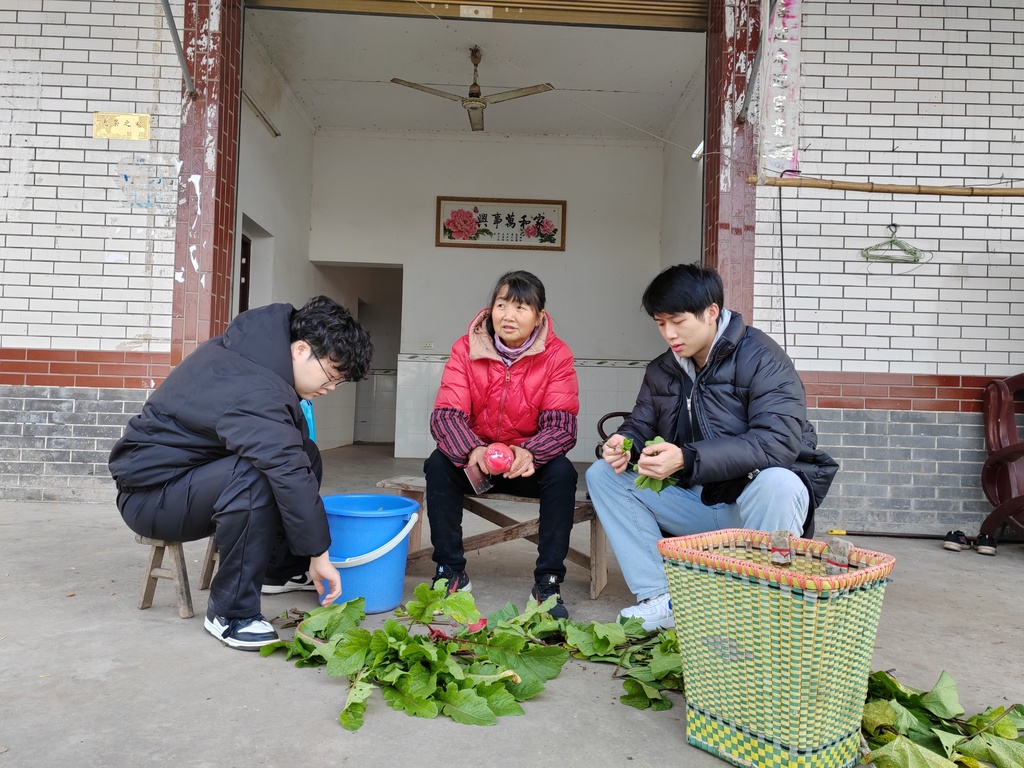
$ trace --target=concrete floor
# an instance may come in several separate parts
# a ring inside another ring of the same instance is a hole
[[[297,669],[280,654],[267,658],[226,648],[201,627],[207,595],[193,587],[196,618],[179,620],[170,583],[160,583],[152,609],[136,609],[146,551],[134,542],[113,505],[0,502],[0,766],[62,766],[120,768],[153,765],[203,767],[316,765],[445,767],[514,766],[620,766],[718,768],[727,764],[686,744],[682,699],[669,712],[640,712],[619,703],[622,688],[608,666],[571,660],[540,696],[525,703],[525,717],[502,717],[494,727],[463,726],[443,717],[429,722],[390,710],[377,692],[371,699],[362,730],[352,734],[336,722],[346,693],[344,681],[328,677],[322,669]],[[944,668],[955,678],[967,713],[1024,699],[1024,673],[1019,656],[1024,627],[1021,586],[1024,573],[1024,544],[1003,544],[996,557],[944,551],[936,540],[852,539],[855,545],[895,555],[898,564],[886,592],[872,669],[887,669],[908,685],[929,689]],[[510,600],[523,606],[531,584],[533,545],[513,541],[468,557],[477,604],[485,614]],[[352,446],[328,452],[324,493],[378,492],[373,483],[382,477],[421,472],[421,460],[393,460],[390,446]],[[589,601],[586,571],[572,564],[562,591],[574,620],[610,622],[631,599],[614,562],[609,584],[599,600]],[[316,605],[310,592],[265,597],[264,612],[270,618],[292,607],[307,610]],[[196,583],[204,542],[186,545],[192,583]],[[406,594],[433,574],[426,563],[407,572]],[[378,627],[389,614],[368,617],[366,627]],[[580,529],[578,546],[586,550],[586,530]]]

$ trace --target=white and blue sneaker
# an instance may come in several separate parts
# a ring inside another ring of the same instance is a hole
[[[258,650],[262,647],[278,640],[278,635],[270,623],[260,614],[252,617],[229,619],[216,615],[211,607],[207,612],[204,625],[208,632],[222,642],[230,647],[242,650]]]
[[[316,591],[316,586],[307,571],[287,579],[281,578],[266,577],[261,587],[261,594],[276,594],[297,591]]]
[[[642,626],[645,631],[651,631],[674,628],[674,620],[669,592],[640,601],[638,605],[625,608],[620,612],[620,616],[627,618],[641,618],[643,622]]]

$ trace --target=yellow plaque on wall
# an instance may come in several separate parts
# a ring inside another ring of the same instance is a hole
[[[127,140],[148,140],[150,136],[150,114],[96,112],[94,116],[93,137],[97,138]]]

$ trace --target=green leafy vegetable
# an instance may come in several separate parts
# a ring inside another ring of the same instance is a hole
[[[660,494],[663,489],[677,484],[677,479],[671,476],[663,479],[656,479],[639,473],[639,467],[636,463],[632,469],[639,474],[634,482],[635,487],[641,490],[648,489]],[[658,436],[645,443],[645,448],[654,445],[666,442],[662,437]],[[632,441],[630,440],[630,449],[632,446]]]
[[[979,768],[986,763],[1000,768],[1021,768],[1024,764],[1024,709],[1020,706],[991,708],[965,719],[955,683],[944,670],[932,690],[925,692],[903,685],[887,673],[879,671],[869,677],[867,701],[863,709],[862,734],[872,751],[863,759],[881,768]]]
[[[663,691],[684,691],[681,657],[675,633],[671,630],[663,630],[653,633],[645,631],[640,618],[631,618],[625,621],[602,624],[595,622],[587,626],[568,623],[564,645],[572,651],[574,657],[599,662],[616,664],[612,676],[622,673],[625,694],[619,698],[622,703],[641,710],[651,708],[657,711],[672,708],[671,700],[664,697]]]
[[[412,599],[374,632],[359,626],[365,617],[363,598],[305,613],[293,639],[279,641],[260,649],[264,657],[282,649],[298,667],[325,665],[328,676],[348,679],[349,687],[338,721],[350,732],[361,728],[373,690],[380,688],[385,703],[398,712],[429,719],[444,715],[464,724],[493,725],[499,717],[525,714],[521,703],[541,693],[570,657],[615,665],[611,676],[621,678],[624,692],[619,701],[637,709],[665,710],[673,707],[667,692],[685,692],[679,644],[673,629],[646,633],[639,618],[587,625],[549,616],[555,597],[538,606],[532,599],[521,613],[511,602],[482,620],[469,593],[448,594],[420,583]],[[860,729],[866,745],[863,763],[872,762],[879,768],[1022,768],[1024,764],[1024,706],[995,707],[965,718],[954,680],[944,671],[930,691],[915,690],[882,671],[870,674]]]
[[[382,628],[371,632],[359,626],[365,617],[363,598],[341,604],[317,608],[304,616],[293,639],[279,641],[260,649],[264,657],[282,649],[299,667],[326,665],[328,676],[349,678],[350,686],[338,721],[351,732],[361,728],[372,691],[379,688],[387,706],[410,715],[431,719],[441,714],[465,724],[493,725],[499,716],[523,715],[522,702],[542,692],[546,682],[559,674],[570,653],[558,644],[567,622],[552,619],[549,612],[557,602],[555,596],[538,606],[533,600],[521,614],[510,604],[483,621],[469,592],[450,594],[422,583],[414,591],[414,599],[395,611],[396,617],[386,620]]]

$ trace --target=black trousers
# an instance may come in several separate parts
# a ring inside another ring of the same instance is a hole
[[[538,556],[534,573],[535,580],[553,573],[561,583],[565,575],[564,561],[568,551],[573,522],[578,473],[566,456],[560,456],[540,467],[531,477],[507,479],[499,475],[492,476],[495,492],[539,499],[539,529]],[[462,497],[472,489],[462,467],[457,467],[438,449],[425,460],[426,500],[434,562],[458,570],[464,569],[466,564],[463,546],[462,520],[463,514]]]
[[[227,618],[247,618],[260,613],[260,592],[264,577],[289,578],[306,570],[310,559],[292,554],[288,549],[281,523],[281,517],[268,480],[250,461],[237,456],[230,456],[197,467],[159,489],[137,493],[118,493],[117,505],[128,527],[138,535],[172,541],[194,541],[214,534],[219,557],[219,564],[211,584],[209,603],[217,615]],[[321,479],[321,466],[315,466],[317,478]]]

